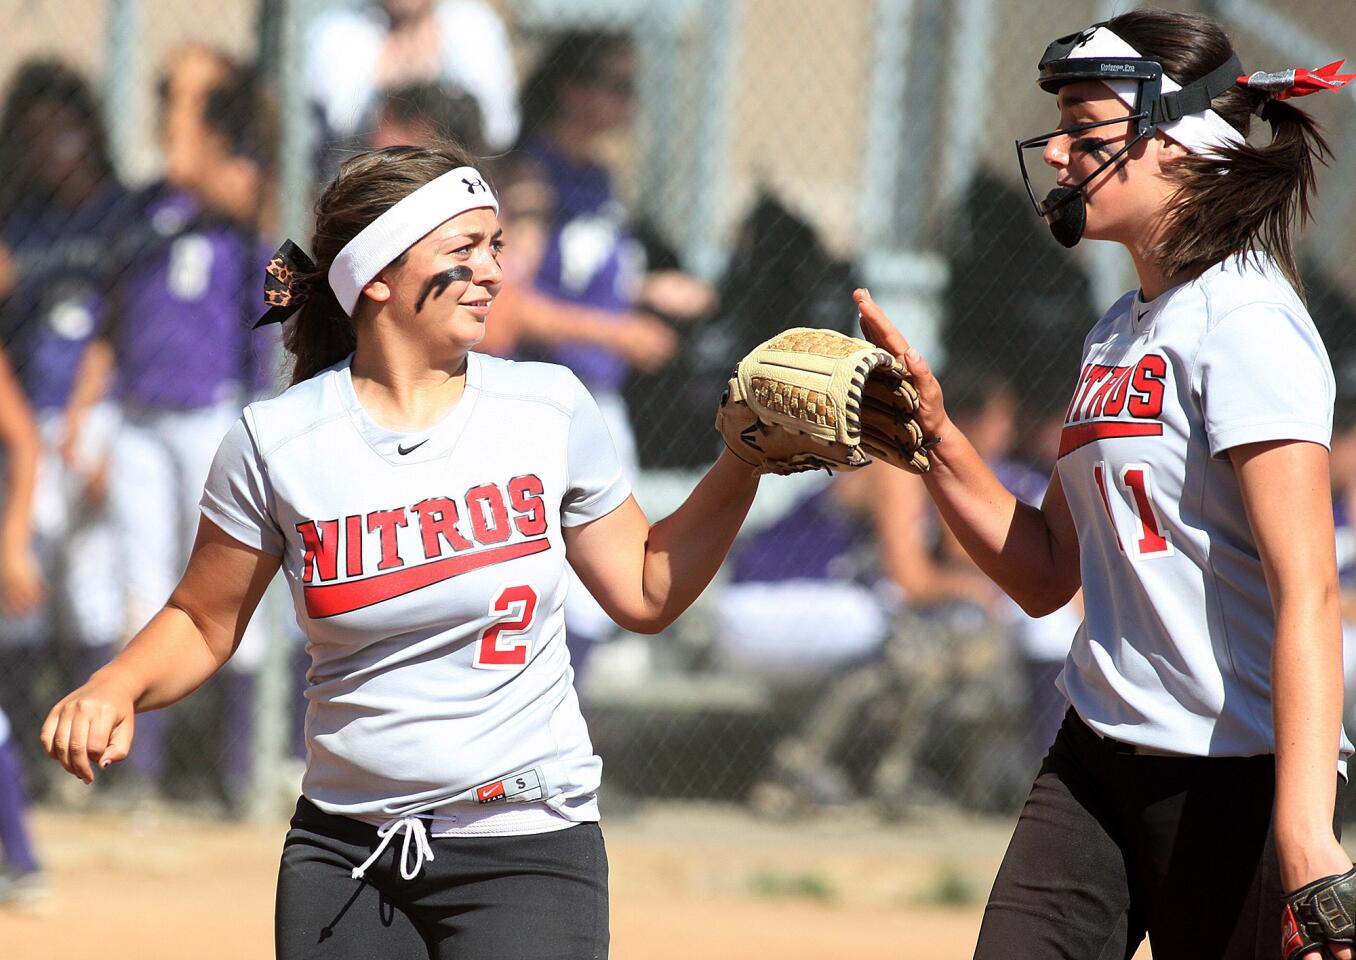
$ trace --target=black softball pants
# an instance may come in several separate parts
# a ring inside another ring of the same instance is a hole
[[[397,838],[367,870],[363,880],[352,880],[351,871],[366,861],[379,842],[375,827],[349,818],[326,814],[303,797],[297,805],[281,858],[275,918],[275,940],[278,960],[527,960],[607,960],[609,940],[607,862],[602,833],[597,823],[585,823],[549,833],[509,837],[462,837],[430,839],[434,855],[411,881],[401,877],[402,843]]]
[[[1095,733],[1070,710],[1037,776],[990,894],[975,955],[978,960],[1128,960],[1147,934],[1155,960],[1280,960],[1282,891],[1271,825],[1274,785],[1274,756],[1208,758],[1146,755]],[[1336,810],[1340,811],[1344,781],[1339,776]]]

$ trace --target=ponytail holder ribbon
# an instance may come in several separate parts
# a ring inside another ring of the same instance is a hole
[[[1336,73],[1345,61],[1340,59],[1327,65],[1310,70],[1297,68],[1276,72],[1259,71],[1238,78],[1237,83],[1248,88],[1267,92],[1272,99],[1282,100],[1309,95],[1327,90],[1338,90],[1356,78],[1356,73],[1348,74]]]
[[[285,240],[273,255],[265,269],[264,288],[264,301],[270,307],[253,326],[254,330],[271,323],[282,323],[298,310],[310,297],[317,266],[311,258],[291,240]]]

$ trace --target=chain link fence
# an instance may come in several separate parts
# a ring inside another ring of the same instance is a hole
[[[1125,4],[917,0],[535,0],[351,3],[221,0],[208,15],[188,0],[0,0],[0,341],[43,434],[32,543],[42,594],[17,536],[7,540],[4,576],[10,610],[0,631],[0,697],[40,801],[76,802],[35,747],[47,707],[109,658],[164,600],[183,566],[211,453],[245,401],[280,389],[277,342],[248,328],[261,309],[260,266],[283,236],[305,240],[315,188],[354,150],[451,135],[476,146],[505,197],[511,259],[515,216],[545,224],[545,254],[524,279],[561,304],[611,317],[618,332],[589,343],[568,343],[504,318],[488,349],[571,364],[594,390],[631,458],[638,498],[653,520],[678,505],[719,449],[710,421],[733,360],[778,330],[802,324],[855,332],[850,291],[864,284],[946,376],[949,403],[1008,485],[1026,499],[1040,499],[1088,324],[1135,280],[1119,246],[1058,247],[1030,208],[1014,160],[1012,141],[1054,126],[1052,102],[1034,87],[1034,61],[1049,39],[1124,9]],[[790,817],[862,803],[891,818],[934,803],[1001,812],[1016,809],[1061,711],[1052,681],[1080,618],[1076,604],[1037,623],[997,595],[944,531],[916,480],[873,468],[850,476],[768,479],[729,562],[695,608],[660,637],[626,635],[586,608],[573,615],[573,657],[610,797],[716,799]],[[305,655],[285,596],[270,597],[232,665],[181,706],[141,718],[132,759],[80,802],[140,802],[155,797],[271,816],[296,791]],[[1350,404],[1356,294],[1346,263],[1356,248],[1356,96],[1347,91],[1314,104],[1336,152],[1302,249],[1312,306]],[[1205,0],[1185,6],[1223,19],[1250,70],[1323,65],[1356,48],[1356,23],[1343,0]],[[560,208],[532,208],[531,196],[555,198]],[[1334,472],[1339,498],[1356,478]]]

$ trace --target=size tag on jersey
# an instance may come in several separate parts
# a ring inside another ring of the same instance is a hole
[[[542,800],[546,797],[545,781],[537,767],[473,788],[474,799],[477,803],[486,804],[501,801],[530,802]]]

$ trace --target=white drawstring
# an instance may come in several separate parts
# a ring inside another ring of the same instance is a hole
[[[432,861],[434,856],[422,819],[416,816],[410,816],[389,822],[376,830],[381,841],[368,859],[361,865],[353,870],[351,875],[354,880],[362,879],[366,871],[381,855],[390,843],[396,832],[404,828],[405,832],[401,857],[401,875],[406,880],[413,880],[418,874],[425,860]],[[407,867],[412,837],[415,844],[415,861],[412,868]]]

